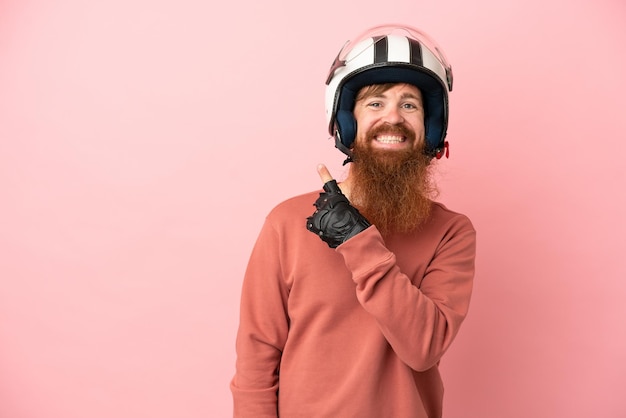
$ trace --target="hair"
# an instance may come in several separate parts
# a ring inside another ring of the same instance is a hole
[[[355,99],[355,104],[359,101],[370,97],[380,95],[399,83],[384,83],[382,84],[374,84],[366,86],[360,89]]]

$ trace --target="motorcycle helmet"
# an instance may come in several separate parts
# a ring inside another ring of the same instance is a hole
[[[445,150],[448,157],[448,144],[445,140],[448,122],[448,94],[452,89],[453,80],[451,67],[448,63],[442,50],[429,36],[415,28],[392,24],[377,26],[369,29],[352,41],[348,41],[339,52],[331,67],[326,81],[325,104],[329,134],[335,138],[336,147],[349,157],[345,162],[351,161],[351,150],[356,134],[356,123],[353,114],[356,96],[362,87],[373,84],[394,83],[409,83],[419,88],[423,96],[425,111],[424,119],[426,142],[425,150],[430,156],[440,158]]]

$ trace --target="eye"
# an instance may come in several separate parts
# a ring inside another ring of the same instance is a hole
[[[418,109],[418,106],[412,103],[407,102],[407,103],[402,104],[402,108],[407,109]]]
[[[369,102],[367,106],[369,107],[378,108],[382,107],[382,103],[380,102],[376,102],[376,101],[374,102]]]

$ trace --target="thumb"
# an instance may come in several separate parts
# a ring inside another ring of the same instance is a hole
[[[318,173],[323,183],[327,183],[329,181],[333,180],[333,178],[326,166],[323,164],[318,164],[317,169]]]
[[[325,192],[330,193],[336,193],[341,194],[341,191],[337,183],[333,178],[326,166],[323,164],[318,164],[317,169],[318,173],[323,183],[324,183],[323,188]]]

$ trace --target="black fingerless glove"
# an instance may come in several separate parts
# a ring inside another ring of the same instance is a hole
[[[307,229],[317,235],[332,248],[335,248],[350,238],[361,232],[371,225],[348,200],[342,193],[335,180],[331,180],[324,184],[323,188],[326,193],[320,193],[319,197],[314,204],[317,209],[314,214],[307,218]]]

